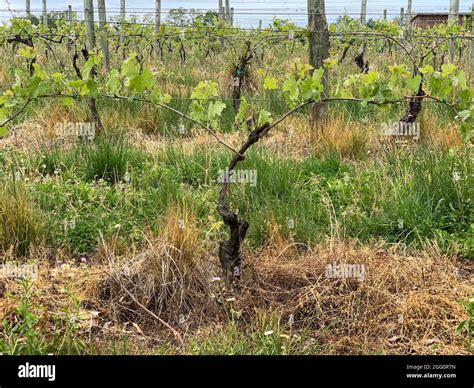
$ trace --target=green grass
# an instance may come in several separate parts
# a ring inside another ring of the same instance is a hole
[[[185,354],[190,355],[306,355],[323,353],[325,348],[324,344],[319,344],[303,330],[299,330],[296,336],[287,328],[282,327],[280,320],[274,313],[265,312],[258,315],[258,320],[245,326],[232,319],[221,325],[210,326],[206,330],[194,332],[185,337],[183,346],[166,341],[157,345],[144,347],[133,343],[128,338],[113,338],[107,345],[101,344],[101,349],[91,348],[92,353],[121,355],[126,354],[144,354],[167,355]]]
[[[472,222],[472,159],[468,151],[439,150],[419,147],[412,153],[405,151],[392,152],[381,160],[377,161],[360,176],[352,180],[351,189],[356,194],[352,205],[362,210],[348,219],[349,224],[347,230],[350,236],[355,236],[354,232],[361,231],[357,236],[367,239],[373,236],[379,236],[388,241],[401,241],[418,245],[428,239],[436,239],[444,245],[450,242],[460,242],[466,255],[470,249],[467,242],[472,234],[471,226]]]
[[[472,255],[472,158],[468,150],[435,149],[420,145],[412,151],[397,149],[385,152],[376,159],[350,163],[329,152],[320,156],[312,155],[301,161],[277,158],[259,147],[249,151],[246,160],[238,165],[239,169],[256,171],[257,183],[255,187],[245,184],[232,184],[228,202],[250,223],[247,242],[253,247],[264,245],[268,239],[271,223],[279,224],[282,235],[303,242],[315,243],[337,231],[341,235],[366,241],[375,238],[391,242],[404,242],[418,248],[428,241],[435,240],[446,250],[454,249],[467,256]],[[117,234],[127,243],[141,242],[145,230],[157,231],[167,207],[177,203],[196,213],[202,227],[203,239],[210,226],[209,216],[218,219],[216,204],[219,187],[217,183],[218,171],[226,169],[230,156],[228,152],[218,149],[199,149],[190,154],[184,153],[180,146],[169,147],[153,156],[128,145],[125,139],[107,137],[92,145],[81,145],[70,151],[46,150],[35,155],[14,158],[17,167],[42,178],[31,183],[32,195],[44,215],[47,227],[43,229],[51,246],[64,247],[78,255],[95,250],[100,233],[107,237]],[[215,237],[222,237],[226,231],[222,227]],[[130,175],[128,184],[123,180],[125,171]]]
[[[128,171],[128,165],[131,161],[132,157],[131,153],[133,152],[128,143],[128,141],[123,133],[118,133],[107,136],[103,135],[98,138],[92,145],[85,145],[82,151],[86,162],[85,177],[89,180],[102,180],[113,184],[121,181],[125,178],[128,179],[125,175]],[[134,160],[138,159],[137,155]]]

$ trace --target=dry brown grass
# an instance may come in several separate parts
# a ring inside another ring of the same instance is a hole
[[[341,118],[333,118],[324,124],[323,130],[319,131],[312,131],[310,137],[313,148],[319,151],[332,152],[344,158],[356,158],[362,155],[369,150],[374,148],[377,143],[376,139],[372,136],[373,132],[370,127],[364,125],[358,122],[346,121]]]
[[[262,319],[278,317],[282,331],[291,334],[304,333],[304,338],[329,354],[463,354],[467,352],[463,342],[454,335],[456,327],[466,316],[458,300],[467,298],[472,291],[474,282],[472,263],[460,263],[455,258],[427,252],[411,256],[400,245],[388,250],[381,245],[360,246],[354,241],[327,240],[313,249],[302,252],[290,241],[285,243],[274,229],[270,245],[251,256],[247,252],[243,270],[242,291],[231,303],[235,318],[243,331],[262,327]],[[179,228],[179,216],[170,209],[169,220],[161,235],[127,257],[116,257],[108,250],[109,262],[68,268],[54,267],[40,261],[40,276],[34,283],[33,305],[41,306],[45,322],[69,304],[72,295],[81,303],[77,314],[86,338],[93,334],[96,341],[106,341],[116,335],[139,347],[153,337],[155,343],[172,339],[170,331],[151,317],[124,291],[124,287],[141,303],[186,337],[204,333],[211,337],[216,334],[214,328],[227,323],[229,303],[222,304],[222,290],[210,277],[220,275],[196,240],[193,227],[187,231]],[[326,278],[325,273],[326,266],[332,263],[360,264],[365,266],[365,280]],[[10,298],[0,298],[0,317],[9,320],[18,301]],[[22,291],[15,281],[1,281],[0,288],[2,297],[8,292],[18,295]],[[295,319],[292,325],[287,324],[291,313]],[[189,214],[190,225],[194,218]]]
[[[77,107],[66,107],[56,102],[52,102],[43,107],[36,109],[33,115],[34,119],[28,119],[12,128],[11,128],[8,136],[4,138],[0,138],[0,148],[11,148],[27,152],[37,151],[49,146],[58,145],[66,149],[75,144],[75,139],[71,137],[60,140],[57,135],[55,127],[57,123],[72,122],[83,122],[87,121],[87,116]]]
[[[347,120],[336,115],[325,123],[323,131],[312,130],[305,116],[295,115],[290,117],[273,130],[271,135],[262,140],[262,146],[277,157],[299,160],[306,158],[313,153],[334,153],[345,159],[358,159],[367,154],[375,154],[386,147],[389,142],[381,136],[379,128],[364,124],[358,121]],[[16,126],[6,138],[0,139],[0,148],[7,147],[28,151],[36,150],[54,145],[67,149],[75,144],[75,138],[57,139],[54,126],[58,122],[70,121],[74,122],[87,121],[87,113],[79,108],[72,108],[50,103],[48,106],[37,111],[34,120],[26,120],[23,124]],[[138,109],[138,113],[127,110],[120,111],[109,109],[103,111],[101,118],[104,127],[113,131],[125,129],[131,143],[149,152],[156,152],[176,143],[176,139],[166,137],[158,133],[156,123],[162,120],[160,112],[143,103]],[[434,116],[423,111],[420,121],[422,130],[419,142],[434,146],[453,147],[461,147],[462,143],[457,128],[453,125],[441,129]],[[199,127],[190,129],[189,137],[179,139],[179,144],[185,149],[194,150],[204,147],[216,149],[216,138]],[[245,141],[246,133],[238,132],[219,134],[219,138],[236,149]]]
[[[148,317],[141,307],[136,302],[157,314],[164,317],[172,324],[178,323],[192,311],[195,317],[203,315],[209,306],[210,296],[210,268],[198,239],[199,233],[195,216],[187,210],[172,206],[167,212],[163,229],[158,237],[148,239],[146,244],[140,252],[133,256],[127,257],[117,257],[111,252],[107,251],[107,276],[101,281],[99,298],[106,300],[115,318],[123,322],[131,320],[141,322]]]
[[[33,151],[38,150],[53,143],[54,133],[49,131],[45,131],[44,127],[40,123],[31,121],[32,122],[25,121],[25,122],[12,128],[7,136],[3,138],[0,138],[0,149],[8,148],[15,149],[22,151]]]
[[[418,256],[401,255],[396,248],[388,251],[381,248],[365,246],[358,248],[354,242],[329,241],[303,256],[299,255],[295,249],[286,249],[282,255],[280,251],[264,251],[259,255],[248,260],[244,270],[245,290],[239,301],[239,306],[250,320],[254,309],[263,307],[276,311],[286,321],[292,313],[297,327],[310,329],[319,342],[328,345],[328,353],[347,354],[369,354],[379,352],[387,353],[456,354],[465,352],[465,348],[455,336],[455,330],[460,321],[465,319],[463,310],[457,301],[468,297],[473,288],[472,265],[457,263],[453,258],[422,253]],[[365,267],[365,280],[328,278],[324,275],[326,266],[331,263],[360,264]],[[463,275],[456,275],[456,267],[465,266]]]
[[[446,128],[441,128],[437,122],[437,120],[434,116],[424,112],[421,117],[420,123],[421,129],[421,136],[420,141],[427,143],[434,146],[438,146],[451,148],[456,147],[461,147],[463,144],[462,140],[459,134],[459,131],[456,125],[452,124]]]
[[[27,188],[23,182],[12,181],[3,186],[2,192],[0,192],[0,254],[7,256],[9,251],[14,255],[22,257],[26,256],[33,247],[41,245],[44,240],[44,220],[40,210],[36,208],[33,200]],[[0,264],[3,260],[0,255]]]

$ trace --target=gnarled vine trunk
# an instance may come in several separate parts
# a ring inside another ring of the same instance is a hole
[[[365,46],[366,45],[362,44],[359,50],[359,51],[358,55],[354,58],[354,60],[357,66],[360,68],[361,72],[365,74],[368,73],[369,69],[369,65],[368,61],[364,61]]]
[[[221,241],[219,245],[219,258],[223,272],[223,276],[226,284],[235,288],[238,287],[238,281],[240,277],[241,269],[241,245],[246,235],[249,225],[248,221],[240,220],[238,215],[228,208],[226,201],[228,190],[229,180],[223,179],[219,196],[217,209],[225,224],[229,227],[230,235],[228,240]],[[248,148],[268,133],[271,125],[267,123],[250,132],[246,141],[235,155],[228,166],[229,176],[234,173],[237,164],[245,159],[244,155]]]
[[[399,122],[403,123],[412,123],[416,120],[422,109],[422,102],[425,95],[423,88],[423,82],[420,82],[419,90],[415,96],[410,99],[409,104],[404,115]]]
[[[32,39],[30,36],[27,38],[22,38],[21,36],[17,35],[16,36],[12,38],[8,38],[7,41],[9,43],[21,43],[25,45],[34,49],[34,44]],[[34,73],[34,63],[36,63],[36,56],[29,61],[28,67],[29,71],[31,77]]]
[[[241,92],[243,84],[247,71],[249,63],[253,57],[253,51],[251,48],[251,42],[247,40],[246,45],[246,50],[239,60],[235,68],[235,72],[233,78],[233,91],[232,95],[233,101],[233,105],[234,109],[238,111],[240,107]]]

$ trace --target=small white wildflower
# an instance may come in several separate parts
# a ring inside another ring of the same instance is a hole
[[[128,171],[124,174],[124,181],[128,184],[130,181],[130,175]]]
[[[459,172],[458,171],[454,171],[453,174],[453,181],[455,182],[459,182],[457,181],[461,180],[461,176]]]
[[[401,219],[399,219],[398,222],[398,227],[399,229],[403,229],[404,227],[404,221]]]

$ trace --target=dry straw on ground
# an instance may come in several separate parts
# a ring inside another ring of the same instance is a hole
[[[233,295],[232,308],[237,314],[238,325],[243,330],[256,330],[263,310],[279,318],[283,333],[296,334],[304,332],[307,339],[321,346],[322,352],[332,354],[466,354],[465,344],[455,334],[456,326],[467,316],[457,300],[467,298],[474,288],[473,265],[450,257],[426,253],[415,255],[404,254],[399,246],[389,250],[380,245],[358,246],[356,242],[329,240],[312,249],[302,250],[280,239],[254,255],[246,254],[241,293]],[[109,260],[91,259],[98,264],[64,269],[41,265],[40,277],[34,283],[33,304],[46,307],[45,318],[52,316],[69,302],[71,292],[79,299],[85,337],[92,335],[86,331],[94,331],[94,338],[110,335],[108,328],[139,324],[140,330],[131,337],[172,339],[170,330],[151,316],[135,302],[137,301],[179,332],[184,341],[197,329],[201,332],[207,328],[217,327],[228,319],[217,284],[211,278],[219,275],[218,268],[196,242],[193,228],[180,229],[178,216],[171,215],[160,239],[152,240],[127,257],[115,257],[108,248],[100,254]],[[335,264],[362,264],[365,269],[364,280],[325,277],[326,265]],[[12,319],[15,304],[10,298],[0,298],[1,317]],[[8,292],[19,293],[20,289],[14,281],[2,282],[3,296]]]
[[[100,284],[100,292],[99,297],[106,300],[111,308],[115,318],[124,322],[131,320],[141,322],[148,317],[143,313],[145,308],[173,323],[178,322],[191,313],[196,317],[205,314],[210,305],[209,263],[203,260],[204,255],[199,246],[198,241],[199,233],[194,216],[186,210],[182,211],[177,207],[170,207],[164,218],[165,224],[159,238],[148,240],[142,250],[135,255],[124,258],[115,256],[110,250],[105,249],[106,262],[108,275]]]
[[[466,351],[455,335],[456,326],[465,318],[465,313],[457,300],[467,298],[474,288],[473,266],[445,256],[435,256],[425,253],[415,256],[400,255],[395,248],[390,251],[370,246],[358,247],[352,242],[332,242],[321,246],[303,256],[299,255],[294,247],[285,250],[285,254],[280,255],[278,251],[265,251],[248,261],[246,271],[246,290],[238,304],[243,311],[251,311],[259,306],[274,310],[285,320],[292,316],[294,320],[294,327],[310,328],[320,342],[327,345],[330,353],[345,354],[359,353],[368,354],[381,352],[385,353],[458,354]],[[325,277],[326,266],[332,264],[359,264],[365,267],[365,277],[363,281],[352,278],[343,279]]]

